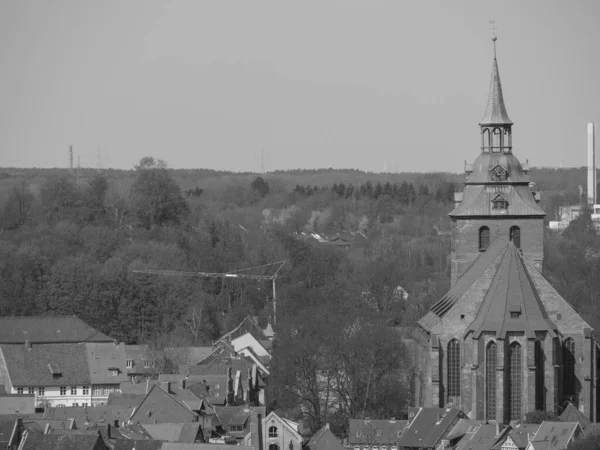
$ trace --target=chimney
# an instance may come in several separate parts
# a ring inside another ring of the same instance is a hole
[[[32,346],[31,347],[31,342],[28,340],[26,340],[25,343],[26,349],[31,350]]]
[[[587,152],[588,184],[587,189],[588,203],[592,205],[596,204],[597,178],[595,156],[595,123],[587,123]]]
[[[119,428],[119,421],[120,420],[116,419],[114,421],[114,426],[115,428]]]
[[[107,439],[111,439],[111,424],[109,423],[108,422],[106,431],[107,435]]]
[[[263,450],[262,434],[262,430],[261,415],[254,411],[251,415],[251,422],[250,426],[251,438],[250,446],[254,447],[257,450]]]
[[[248,388],[247,401],[249,404],[253,404],[254,400],[254,390],[252,374],[252,368],[248,368]]]
[[[170,394],[171,393],[172,393],[170,389],[170,382],[168,381],[162,381],[161,384],[161,388],[166,392]]]
[[[186,378],[183,378],[181,381],[181,385],[182,389],[186,389]]]

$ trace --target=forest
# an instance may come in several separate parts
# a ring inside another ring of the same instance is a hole
[[[209,344],[249,315],[257,316],[263,326],[274,319],[273,291],[270,281],[197,277],[140,273],[143,269],[220,273],[250,269],[244,273],[273,275],[271,263],[285,261],[276,281],[276,339],[269,387],[271,406],[309,419],[316,429],[328,421],[334,427],[344,427],[349,417],[402,417],[410,403],[410,365],[403,342],[418,319],[449,289],[450,220],[446,214],[454,208],[454,192],[462,189],[463,175],[447,173],[367,173],[356,170],[293,170],[263,174],[222,172],[203,169],[173,170],[163,161],[148,156],[131,170],[0,169],[0,315],[77,315],[100,331],[128,344],[147,344],[153,348]],[[600,243],[587,210],[561,234],[546,230],[544,274],[593,328],[600,330],[600,313],[596,307],[600,290]],[[549,220],[555,220],[559,207],[581,202],[586,169],[538,169],[530,173]]]

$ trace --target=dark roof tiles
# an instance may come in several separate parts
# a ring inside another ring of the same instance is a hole
[[[513,123],[508,115],[504,101],[498,66],[496,58],[494,58],[493,62],[490,86],[489,94],[485,112],[480,124],[481,125],[512,125]]]
[[[28,341],[32,343],[62,343],[93,342],[112,342],[113,340],[108,336],[96,330],[84,322],[76,316],[19,316],[15,317],[0,317],[0,343],[24,343]]]

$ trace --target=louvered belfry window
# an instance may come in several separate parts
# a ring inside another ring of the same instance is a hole
[[[521,345],[514,341],[508,348],[508,361],[509,365],[508,372],[507,409],[509,417],[507,418],[510,420],[522,420],[522,377],[522,349]]]
[[[481,252],[485,251],[489,247],[490,241],[490,231],[488,227],[484,226],[479,229],[479,249]]]
[[[486,419],[491,420],[496,420],[496,379],[497,357],[497,344],[493,341],[488,344],[486,351]]]
[[[573,339],[570,338],[565,341],[564,346],[564,358],[563,362],[564,372],[564,393],[568,395],[576,394],[576,388],[575,365],[576,361],[575,357],[576,353],[576,348],[575,343]]]
[[[448,345],[447,370],[448,368],[448,401],[453,403],[458,404],[460,399],[460,345],[457,339],[452,339]]]

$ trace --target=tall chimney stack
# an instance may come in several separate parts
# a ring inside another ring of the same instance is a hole
[[[595,157],[595,123],[588,123],[587,128],[587,155],[588,177],[588,184],[587,189],[588,203],[592,205],[592,206],[596,204],[597,176]]]

